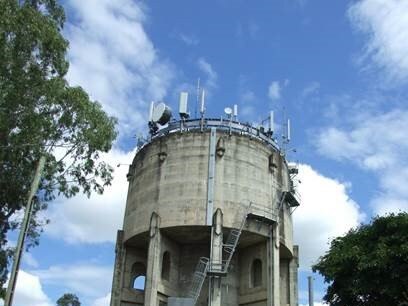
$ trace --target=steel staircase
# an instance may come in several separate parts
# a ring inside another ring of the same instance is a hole
[[[196,267],[193,277],[188,297],[193,299],[194,303],[192,304],[195,305],[197,301],[207,274],[209,263],[209,258],[205,257],[201,257]]]
[[[226,255],[226,259],[223,266],[223,272],[226,273],[228,272],[229,266],[234,253],[239,241],[240,236],[245,225],[252,206],[252,202],[251,201],[247,207],[242,220],[239,228],[237,229],[231,229],[231,230],[225,244],[223,244],[223,255],[225,254]]]
[[[207,275],[224,276],[228,273],[229,266],[236,248],[238,244],[240,236],[245,225],[252,205],[252,201],[247,207],[240,225],[238,229],[231,229],[228,237],[225,243],[224,242],[222,247],[223,253],[223,258],[222,263],[218,263],[211,265],[209,258],[205,257],[200,258],[195,270],[190,290],[188,296],[190,298],[194,301],[193,305],[195,305],[198,299],[204,282]]]

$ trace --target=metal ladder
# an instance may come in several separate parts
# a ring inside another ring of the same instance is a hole
[[[209,263],[209,258],[205,257],[201,257],[196,267],[193,277],[190,289],[188,296],[190,298],[194,301],[193,305],[195,305],[197,301],[201,291],[201,289],[205,280],[208,269]]]
[[[249,213],[252,205],[251,201],[247,207],[242,220],[239,228],[237,229],[231,229],[231,230],[228,237],[226,241],[227,242],[223,244],[223,253],[226,254],[226,259],[223,268],[224,272],[227,273],[229,268],[229,266],[236,248],[238,244],[240,236],[245,225]]]
[[[200,258],[195,270],[190,290],[188,296],[190,298],[194,301],[193,305],[195,305],[199,297],[203,284],[208,273],[213,273],[221,275],[224,274],[225,276],[227,272],[234,253],[239,241],[240,236],[244,227],[246,223],[247,217],[250,211],[252,205],[251,201],[247,207],[240,225],[238,229],[231,229],[230,233],[225,243],[223,243],[223,255],[226,254],[226,258],[221,265],[217,265],[216,270],[213,271],[210,265],[210,259],[206,257],[202,257]]]

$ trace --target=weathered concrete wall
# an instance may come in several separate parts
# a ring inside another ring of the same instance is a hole
[[[181,257],[181,250],[180,245],[171,239],[162,234],[162,239],[161,256],[160,254],[161,262],[161,274],[163,267],[163,257],[165,252],[168,252],[170,259],[169,275],[169,279],[167,280],[160,276],[158,289],[160,293],[167,297],[170,296],[177,296],[179,291],[179,268],[181,265],[180,261]]]
[[[280,263],[280,294],[281,304],[284,305],[290,304],[290,285],[289,280],[290,282],[289,275],[289,264],[290,260],[289,259],[281,258]]]
[[[121,290],[122,286],[121,282],[122,282],[123,269],[125,256],[125,251],[123,243],[123,231],[120,229],[117,233],[117,237],[115,251],[115,260],[114,273],[112,282],[112,286],[111,301],[110,306],[115,306],[120,304]]]
[[[168,297],[187,297],[195,267],[200,257],[210,257],[211,227],[206,225],[209,154],[210,137],[208,131],[196,132],[175,133],[155,139],[144,147],[136,154],[129,173],[129,187],[122,239],[118,249],[122,250],[116,264],[111,306],[134,305],[142,305],[148,303],[152,306],[166,305]],[[279,152],[256,139],[247,136],[217,132],[217,150],[222,147],[222,154],[216,156],[215,164],[214,213],[218,207],[223,215],[224,242],[230,229],[239,227],[250,201],[270,212],[271,222],[279,223],[278,239],[269,244],[271,223],[265,223],[265,219],[248,219],[238,246],[231,263],[229,274],[221,280],[221,305],[229,306],[240,305],[277,306],[296,305],[297,284],[293,284],[297,270],[297,263],[293,259],[294,254],[291,209],[284,202],[280,214],[278,208],[282,191],[288,190],[289,178],[286,162]],[[136,262],[143,263],[149,271],[147,277],[154,277],[147,281],[148,286],[147,291],[132,289],[132,267]],[[272,271],[280,272],[279,290],[281,298],[267,297],[272,291],[267,288],[271,283]],[[162,278],[163,256],[166,251],[170,257],[170,267],[168,279]],[[208,305],[208,277],[202,289],[197,305]],[[253,267],[255,259],[262,263],[260,283],[254,284]],[[160,219],[159,236],[152,235],[150,221],[154,214]],[[277,245],[277,254],[282,260],[269,258],[268,246]],[[250,211],[258,215],[257,207]],[[267,266],[278,263],[272,270]],[[154,256],[148,252],[156,252]]]
[[[161,228],[182,225],[205,225],[208,160],[208,139],[207,134],[193,133],[169,135],[169,137],[156,140],[139,151],[134,160],[132,178],[130,182],[128,199],[124,223],[125,241],[133,236],[148,230],[146,220],[150,220],[150,216],[153,211],[167,217],[162,220]],[[159,153],[168,153],[164,162],[159,160]]]
[[[239,255],[240,278],[239,297],[239,305],[260,305],[267,306],[267,258],[266,241],[258,244],[250,246],[244,249],[240,250]],[[261,272],[261,282],[257,284],[254,283],[253,266],[255,260],[260,260],[262,267]]]
[[[284,245],[290,250],[294,249],[293,248],[293,228],[291,212],[291,209],[285,202],[281,209],[280,214],[279,227],[280,225],[280,242]]]
[[[222,294],[221,305],[229,306],[233,306],[238,305],[239,296],[238,291],[239,293],[240,279],[240,269],[238,257],[239,257],[239,252],[236,252],[232,260],[231,264],[231,268],[227,276],[222,279]]]
[[[161,222],[161,228],[185,225],[205,225],[207,192],[209,141],[209,133],[194,133],[174,134],[153,141],[137,153],[132,165],[128,199],[124,223],[125,241],[138,234],[147,231],[148,226],[144,220],[149,220],[153,211],[166,216]],[[250,201],[271,209],[276,208],[280,191],[287,188],[287,165],[277,152],[256,139],[238,135],[228,136],[223,133],[217,133],[217,139],[223,138],[225,146],[224,156],[216,158],[214,209],[219,208],[224,212],[224,227],[236,227],[241,221],[246,208]],[[272,153],[276,155],[277,168],[273,174],[269,168],[269,157]],[[165,152],[166,156],[164,160],[160,160],[159,156]]]

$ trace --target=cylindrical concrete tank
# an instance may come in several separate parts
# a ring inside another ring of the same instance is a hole
[[[129,170],[129,187],[123,231],[119,231],[116,252],[115,272],[112,291],[111,306],[128,305],[297,305],[297,249],[292,242],[292,207],[298,205],[287,162],[275,142],[260,130],[235,122],[216,120],[172,122],[167,129],[162,130],[138,151]],[[196,266],[200,262],[205,264]]]

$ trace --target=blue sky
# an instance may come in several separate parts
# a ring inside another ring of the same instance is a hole
[[[184,1],[158,1],[140,2],[128,0],[65,0],[63,4],[69,17],[64,32],[70,43],[69,56],[71,63],[68,79],[72,85],[81,85],[113,115],[119,119],[119,138],[112,152],[103,157],[113,165],[131,162],[135,145],[134,135],[146,133],[147,114],[149,102],[163,100],[177,110],[178,93],[185,89],[193,95],[198,77],[208,93],[206,114],[217,117],[223,114],[224,107],[239,104],[239,120],[257,123],[272,109],[276,112],[276,124],[282,124],[284,108],[293,125],[291,146],[298,151],[289,155],[290,159],[300,163],[302,205],[295,213],[295,239],[300,246],[299,303],[305,305],[307,301],[306,286],[311,264],[327,249],[328,239],[343,233],[374,215],[408,209],[408,189],[403,185],[408,179],[408,110],[407,97],[408,65],[408,2],[404,0],[371,0],[349,1],[305,0],[236,1],[214,0],[202,2]],[[126,166],[117,168],[114,185],[101,196],[57,199],[45,214],[52,221],[43,234],[40,246],[25,255],[19,279],[16,306],[49,306],[66,291],[76,293],[85,306],[108,306],[113,266],[116,229],[121,228],[127,187]],[[321,278],[315,275],[316,305],[320,303],[324,288]],[[189,108],[194,114],[194,102]]]

